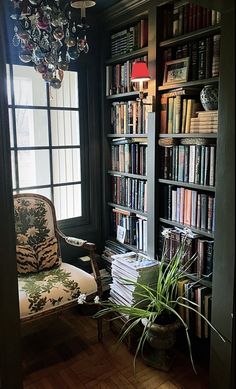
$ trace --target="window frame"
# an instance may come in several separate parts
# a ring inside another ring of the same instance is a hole
[[[69,71],[78,73],[78,96],[79,106],[78,108],[70,107],[56,107],[50,106],[50,91],[48,83],[46,85],[46,94],[47,104],[42,106],[26,105],[19,105],[15,104],[14,88],[13,79],[13,65],[32,67],[32,66],[15,62],[17,63],[6,63],[9,67],[11,101],[8,104],[8,110],[12,109],[12,121],[13,143],[10,148],[11,153],[14,152],[15,174],[16,186],[12,190],[17,193],[22,190],[26,191],[28,190],[48,188],[51,192],[51,198],[53,202],[53,188],[79,184],[81,185],[81,210],[82,216],[77,216],[70,218],[58,220],[58,223],[61,228],[70,228],[76,226],[84,226],[90,224],[90,176],[89,153],[88,119],[88,105],[87,82],[87,70],[85,64],[80,63],[79,69],[72,66]],[[48,138],[48,146],[17,146],[16,112],[17,109],[32,109],[43,110],[47,112]],[[50,176],[50,183],[46,185],[40,185],[29,187],[19,187],[19,166],[17,153],[22,150],[49,150]],[[79,112],[80,145],[58,146],[52,146],[51,117],[51,111],[68,111]],[[81,174],[80,181],[53,184],[53,176],[52,153],[54,149],[59,150],[74,149],[80,149],[80,154]]]

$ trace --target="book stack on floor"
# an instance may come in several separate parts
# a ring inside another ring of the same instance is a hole
[[[191,119],[190,128],[190,133],[217,133],[218,127],[218,110],[212,110],[210,111],[202,111],[196,112],[196,117],[192,117]]]
[[[104,264],[105,269],[110,273],[111,273],[112,257],[117,254],[124,254],[128,252],[129,250],[117,242],[113,240],[106,240],[105,243],[104,249],[101,257],[103,258]]]
[[[131,284],[129,284],[127,280],[130,280],[134,282],[144,283],[150,286],[155,284],[157,277],[158,262],[155,260],[141,254],[133,252],[130,252],[125,254],[115,255],[112,256],[112,277],[113,281],[111,285],[110,296],[110,300],[115,303],[129,306],[134,304],[138,302],[140,298],[137,294],[138,292],[138,288]]]

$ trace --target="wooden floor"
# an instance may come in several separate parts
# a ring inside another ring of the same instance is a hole
[[[198,373],[197,377],[193,372],[188,357],[178,352],[173,368],[169,373],[162,372],[146,366],[139,358],[137,362],[135,376],[133,369],[133,356],[124,344],[117,346],[116,337],[109,329],[108,323],[104,323],[104,334],[102,343],[97,342],[96,320],[85,316],[79,315],[77,310],[66,312],[59,318],[50,321],[46,327],[24,329],[29,333],[22,338],[24,389],[135,389],[204,389],[208,389],[206,371],[197,365]]]

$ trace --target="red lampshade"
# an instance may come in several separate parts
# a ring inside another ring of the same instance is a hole
[[[146,62],[142,61],[138,61],[133,64],[132,69],[131,81],[133,82],[137,82],[146,81],[150,80],[150,77],[148,69]]]

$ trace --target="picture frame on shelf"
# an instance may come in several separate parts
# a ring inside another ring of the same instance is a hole
[[[189,57],[184,58],[168,61],[165,64],[164,70],[163,85],[173,84],[177,83],[186,82],[188,81],[189,67]]]

